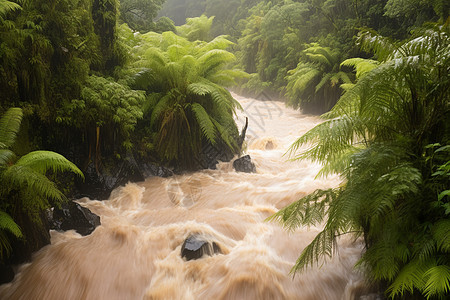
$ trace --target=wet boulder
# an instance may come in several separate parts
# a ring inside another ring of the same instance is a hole
[[[199,235],[190,235],[184,242],[181,249],[181,256],[187,260],[187,261],[201,258],[205,255],[211,256],[214,254],[221,253],[220,248],[215,242],[209,242],[203,237]]]
[[[166,178],[174,175],[173,171],[163,166],[157,165],[158,164],[146,163],[141,163],[143,164],[139,164],[139,169],[142,174],[143,177],[146,178],[156,176]]]
[[[0,285],[4,283],[6,283],[10,282],[14,279],[15,275],[15,274],[11,265],[4,265],[4,264],[0,262]]]
[[[93,213],[88,209],[82,206],[75,202],[71,201],[70,202],[62,204],[61,208],[54,208],[53,211],[49,212],[49,217],[50,229],[53,229],[59,231],[75,230],[83,236],[88,235],[95,230],[96,227],[100,225],[100,217]]]
[[[251,159],[250,155],[246,155],[237,159],[233,162],[233,168],[238,172],[254,173],[256,172],[256,168],[254,164],[251,160]]]
[[[146,178],[155,176],[164,177],[169,177],[173,175],[172,170],[156,164],[136,160],[131,154],[124,159],[117,161],[113,160],[105,161],[104,164],[97,169],[94,163],[90,163],[86,169],[83,172],[85,176],[85,180],[78,179],[77,184],[77,192],[74,196],[74,198],[79,198],[86,197],[99,200],[108,199],[113,190],[130,182],[140,182],[145,180]]]

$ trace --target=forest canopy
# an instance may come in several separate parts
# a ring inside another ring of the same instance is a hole
[[[321,114],[324,121],[292,144],[291,153],[296,159],[311,159],[324,164],[320,176],[338,172],[343,178],[343,184],[336,189],[316,191],[282,210],[273,217],[289,228],[325,221],[325,228],[303,252],[292,271],[298,271],[331,254],[337,237],[350,231],[365,241],[365,249],[359,265],[365,268],[369,278],[382,282],[389,297],[401,299],[412,295],[430,299],[446,298],[450,290],[449,235],[450,231],[449,102],[449,0],[397,0],[120,0],[0,0],[0,178],[0,258],[4,261],[15,255],[10,241],[31,239],[34,229],[28,224],[39,224],[44,210],[65,200],[64,192],[85,172],[98,175],[126,161],[151,162],[181,171],[200,169],[205,148],[219,148],[232,155],[240,153],[239,135],[234,116],[240,106],[228,89],[255,96],[261,93],[285,100],[287,104],[306,113]],[[64,183],[54,175],[61,171],[77,174]],[[311,147],[305,152],[297,152],[303,144]],[[32,202],[29,193],[39,194],[37,201]]]

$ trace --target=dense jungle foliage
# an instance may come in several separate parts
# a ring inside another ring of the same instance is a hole
[[[408,299],[414,296],[421,295],[428,299],[445,299],[450,290],[450,189],[450,146],[449,142],[450,98],[449,94],[450,38],[450,27],[446,24],[432,26],[415,31],[412,37],[403,41],[395,42],[372,31],[360,32],[357,42],[364,49],[374,51],[378,62],[366,59],[351,59],[344,63],[354,65],[359,72],[356,84],[350,86],[330,112],[323,115],[325,121],[308,132],[293,144],[291,151],[296,154],[300,146],[308,144],[310,148],[295,156],[300,159],[307,158],[324,163],[321,175],[333,173],[341,174],[344,181],[339,187],[327,190],[318,190],[281,210],[271,218],[280,221],[291,230],[299,226],[319,223],[325,220],[325,227],[302,253],[293,269],[294,273],[333,254],[338,237],[347,233],[363,238],[366,249],[358,264],[366,269],[371,279],[382,281],[387,284],[386,293],[392,298],[404,296]]]
[[[40,225],[44,210],[59,203],[64,198],[59,189],[69,191],[73,176],[56,176],[56,171],[71,171],[80,175],[89,168],[99,174],[111,164],[118,164],[127,157],[186,170],[199,168],[198,158],[202,149],[209,145],[225,148],[231,153],[238,153],[238,130],[233,118],[236,109],[241,108],[225,88],[235,84],[235,79],[244,77],[246,73],[230,68],[236,57],[226,50],[231,43],[225,37],[209,38],[204,41],[197,40],[207,33],[199,34],[197,23],[187,23],[180,31],[180,37],[173,33],[176,29],[172,21],[163,18],[153,22],[161,1],[78,0],[35,1],[12,1],[0,0],[0,111],[2,118],[0,137],[0,176],[2,184],[0,190],[0,252],[7,255],[10,250],[9,240],[19,237],[27,243],[37,244],[32,236],[33,224]],[[55,152],[42,152],[41,149],[56,151],[73,161],[80,169]]]
[[[302,107],[303,111],[317,114],[328,111],[336,102],[344,90],[339,85],[355,78],[351,68],[340,65],[345,59],[358,56],[365,58],[371,56],[354,45],[354,38],[362,28],[371,28],[385,36],[397,39],[403,39],[408,37],[411,29],[421,26],[425,22],[444,20],[448,19],[449,2],[444,0],[425,1],[421,0],[284,0],[265,1],[245,0],[222,1],[217,0],[166,0],[160,12],[160,16],[168,16],[178,25],[184,24],[186,18],[198,17],[202,14],[215,18],[211,28],[212,35],[229,34],[231,41],[236,43],[233,48],[239,60],[239,66],[252,76],[241,87],[246,92],[255,96],[264,91],[268,95],[287,98],[289,103],[295,107]]]
[[[317,191],[282,210],[272,218],[291,228],[325,221],[325,228],[302,254],[292,271],[298,271],[333,254],[336,239],[347,232],[364,240],[365,250],[359,264],[372,280],[384,283],[387,296],[394,299],[445,299],[450,293],[450,230],[449,55],[449,2],[445,0],[278,0],[271,1],[241,0],[221,1],[217,0],[0,0],[0,254],[3,261],[11,252],[10,241],[31,239],[26,230],[33,223],[39,224],[42,210],[65,199],[62,191],[69,183],[58,180],[57,171],[81,175],[89,166],[97,172],[128,157],[186,170],[195,169],[203,148],[211,144],[238,154],[238,130],[232,116],[240,107],[226,88],[254,95],[263,94],[286,99],[286,103],[307,113],[323,114],[324,122],[297,140],[290,150],[294,158],[316,160],[324,164],[321,174],[340,173],[344,181],[338,188]],[[305,152],[297,153],[302,145],[311,146]]]

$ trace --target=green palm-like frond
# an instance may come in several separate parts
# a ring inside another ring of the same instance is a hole
[[[330,48],[326,47],[323,47],[316,43],[312,43],[308,48],[303,51],[311,60],[320,64],[328,65],[329,67],[333,66],[336,54],[338,52],[334,51],[334,53]]]
[[[335,237],[332,230],[325,229],[317,234],[311,243],[304,249],[294,265],[291,270],[291,274],[294,274],[305,269],[309,266],[323,262],[323,260],[332,256],[335,245]]]
[[[85,177],[78,167],[63,156],[57,153],[49,151],[33,151],[23,156],[17,161],[15,165],[19,167],[23,166],[24,167],[29,168],[36,172],[43,174],[50,170],[56,173],[59,172],[69,171],[74,173],[82,177]]]
[[[205,53],[212,50],[219,49],[225,50],[226,49],[234,43],[227,39],[227,36],[223,35],[220,35],[215,38],[211,41],[207,43],[203,43],[198,46],[197,46],[199,54],[200,53]]]
[[[176,44],[174,45],[170,45],[167,50],[168,57],[172,62],[177,61],[181,60],[180,59],[188,54],[188,49],[180,45]]]
[[[0,230],[7,231],[17,237],[21,237],[22,235],[20,228],[8,214],[2,211],[0,211]]]
[[[0,169],[5,167],[8,162],[12,161],[12,160],[15,156],[15,154],[11,151],[7,149],[0,149]]]
[[[425,295],[429,300],[431,296],[447,295],[450,291],[450,266],[446,265],[439,265],[431,268],[424,273],[428,278],[427,282],[426,282],[424,291]]]
[[[402,268],[396,277],[393,283],[390,285],[386,291],[390,294],[392,298],[399,295],[403,295],[407,291],[413,294],[414,288],[422,288],[426,285],[426,281],[423,275],[434,263],[432,260],[424,261],[419,259],[415,259]]]
[[[450,253],[450,220],[448,219],[438,221],[434,226],[432,231],[433,235],[433,236],[437,243],[437,247],[442,251],[446,253]]]
[[[29,167],[17,165],[13,165],[8,168],[2,173],[2,180],[6,186],[8,191],[13,189],[28,190],[33,191],[37,195],[45,199],[53,199],[59,201],[66,199],[64,195],[57,187],[55,183],[50,180],[44,175],[36,171]]]
[[[161,117],[162,114],[171,107],[172,98],[174,93],[174,91],[171,92],[173,93],[168,93],[168,94],[159,99],[157,103],[153,109],[151,115],[151,121],[150,126],[153,127]]]
[[[214,124],[218,132],[221,139],[229,148],[230,149],[232,149],[236,151],[240,151],[239,150],[237,147],[237,143],[235,139],[231,135],[228,126],[224,126],[214,119],[212,119],[212,121]]]
[[[151,69],[147,68],[143,68],[142,70],[137,73],[133,75],[133,84],[134,88],[145,90],[149,88],[156,79],[155,76],[155,72]]]
[[[317,113],[319,111],[328,111],[337,101],[342,91],[339,84],[351,84],[350,77],[343,71],[339,71],[340,53],[338,50],[332,50],[327,47],[323,47],[317,44],[311,44],[303,51],[304,55],[298,63],[295,69],[288,71],[286,78],[287,82],[286,89],[286,95],[289,99],[288,104]]]
[[[356,58],[345,59],[341,64],[341,66],[345,66],[354,67],[356,70],[356,78],[360,78],[361,77],[365,74],[371,71],[375,68],[380,64],[378,61],[370,59]]]
[[[197,103],[193,103],[191,107],[192,110],[204,136],[206,137],[208,141],[214,145],[216,142],[216,131],[215,127],[208,114],[205,110],[201,105]]]
[[[271,218],[279,221],[288,228],[294,229],[301,225],[320,220],[317,210],[327,215],[324,229],[302,253],[292,271],[300,270],[331,255],[337,236],[350,232],[356,237],[362,237],[366,247],[358,264],[364,267],[372,279],[389,282],[388,297],[395,298],[420,293],[428,299],[447,299],[450,292],[450,263],[448,254],[450,250],[450,222],[448,218],[448,199],[445,194],[439,196],[448,185],[447,157],[437,151],[430,157],[429,145],[448,145],[448,117],[450,112],[448,88],[450,83],[447,75],[450,58],[448,26],[442,25],[421,33],[418,37],[402,42],[394,42],[369,31],[360,35],[359,42],[364,50],[374,50],[379,62],[365,59],[352,59],[344,61],[341,65],[355,67],[357,72],[357,82],[349,86],[332,110],[322,116],[324,121],[299,138],[290,148],[290,155],[298,159],[309,159],[323,163],[322,174],[339,173],[345,179],[339,190],[327,205],[323,205],[323,191],[317,191],[281,210]],[[336,72],[329,72],[329,76],[322,75],[326,80],[319,82],[321,87],[327,87]],[[294,87],[295,81],[291,80],[289,84]],[[290,71],[292,77],[296,71]]]
[[[376,54],[379,60],[384,61],[388,60],[388,59],[393,57],[393,54],[399,49],[395,44],[390,38],[384,37],[371,30],[363,30],[358,35],[357,43],[361,48],[361,49],[369,53],[372,52]]]
[[[22,118],[23,114],[21,108],[9,108],[0,119],[0,149],[6,149],[12,146],[15,141],[17,134],[19,131]]]
[[[168,59],[165,54],[158,49],[156,48],[151,47],[151,48],[146,49],[142,57],[144,58],[144,62],[148,63],[149,64],[149,68],[155,68],[164,67],[168,63]]]
[[[197,62],[199,70],[199,75],[207,79],[212,75],[214,75],[218,70],[222,69],[227,64],[235,60],[235,56],[231,53],[225,50],[219,49],[214,49],[205,53],[199,57]]]
[[[319,76],[321,72],[317,69],[311,66],[302,66],[294,73],[286,78],[293,83],[292,84],[288,84],[287,88],[288,90],[292,90],[294,92],[297,90],[301,91],[305,90],[308,86],[310,84],[311,84],[314,79]]]
[[[213,88],[210,84],[203,82],[196,82],[188,85],[188,92],[196,95],[205,96],[212,93],[214,90],[214,86]]]
[[[4,18],[8,13],[21,9],[21,6],[18,4],[17,3],[5,0],[0,0],[0,18]]]
[[[236,78],[245,76],[244,72],[229,68],[229,64],[235,60],[235,55],[225,50],[232,43],[223,36],[218,37],[210,42],[200,41],[192,42],[184,37],[178,36],[171,32],[160,34],[144,34],[141,45],[133,49],[139,58],[133,65],[139,73],[135,77],[135,84],[148,92],[145,113],[150,121],[150,127],[156,131],[155,140],[156,150],[164,161],[172,163],[182,159],[182,164],[194,166],[204,143],[220,144],[228,148],[235,153],[237,142],[233,141],[239,135],[233,117],[235,110],[241,106],[224,87],[233,85]]]
[[[214,18],[214,16],[208,18],[207,16],[203,15],[202,16],[193,18],[186,18],[186,24],[181,26],[177,27],[177,30],[181,35],[185,37],[190,41],[205,41],[209,40],[209,35],[210,31]]]
[[[282,209],[267,219],[267,221],[279,221],[284,227],[290,231],[293,231],[303,225],[313,225],[322,222],[326,214],[329,204],[336,195],[339,190],[332,189],[327,190],[317,190],[286,207]]]
[[[325,74],[321,79],[320,82],[316,85],[315,90],[317,92],[323,88],[325,84],[327,84],[330,80],[333,75],[334,74],[329,73]]]
[[[4,255],[9,255],[10,251],[11,251],[11,247],[8,236],[7,236],[6,232],[13,235],[18,238],[22,237],[22,233],[20,229],[20,228],[8,214],[2,211],[0,211],[0,259],[3,259]]]

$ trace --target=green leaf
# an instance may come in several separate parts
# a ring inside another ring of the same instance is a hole
[[[216,131],[215,127],[208,114],[205,110],[201,105],[197,103],[193,103],[191,107],[195,115],[197,121],[200,126],[201,129],[203,134],[207,139],[210,142],[214,145],[216,142]]]
[[[20,128],[21,121],[23,116],[21,108],[9,108],[0,119],[0,149],[6,149],[12,146],[15,141],[18,132]]]
[[[74,164],[68,160],[63,156],[57,153],[49,151],[35,151],[27,154],[23,156],[14,164],[18,167],[22,166],[29,168],[38,173],[45,174],[48,170],[52,170],[54,172],[58,172],[69,171],[74,173],[84,178],[84,176],[80,169]]]
[[[430,268],[425,274],[428,278],[424,292],[428,300],[430,297],[438,295],[444,295],[450,293],[450,266],[444,265],[441,265]]]

